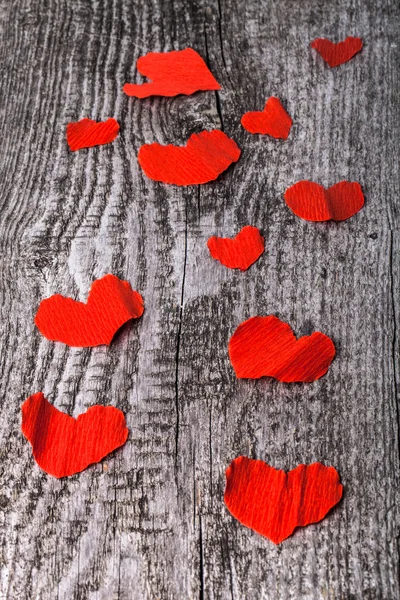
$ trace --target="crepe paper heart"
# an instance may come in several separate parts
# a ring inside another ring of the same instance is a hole
[[[270,97],[266,102],[265,106],[263,111],[246,112],[241,119],[242,126],[248,131],[253,134],[266,134],[274,138],[281,139],[287,139],[293,122],[290,116],[284,108],[278,98],[274,97]]]
[[[357,213],[364,205],[364,196],[360,184],[356,182],[341,181],[327,189],[320,185],[310,181],[304,180],[298,182],[287,189],[284,195],[285,202],[295,215],[303,219],[310,221],[325,221],[329,220],[340,221],[348,219]]]
[[[322,38],[317,38],[311,43],[311,47],[314,48],[329,65],[331,68],[336,67],[348,61],[362,49],[363,43],[361,39],[357,37],[348,37],[343,41],[338,43],[334,43],[328,39]]]
[[[339,475],[334,467],[327,467],[318,462],[308,465],[302,464],[287,473],[272,467],[260,460],[253,460],[242,456],[233,460],[226,472],[226,485],[224,501],[231,514],[245,526],[268,538],[275,544],[279,544],[291,535],[297,527],[303,527],[322,520],[326,515],[342,498],[343,488],[339,481]]]
[[[151,52],[137,60],[137,70],[153,82],[139,85],[126,83],[123,87],[123,91],[129,96],[144,98],[151,96],[163,96],[190,95],[198,91],[219,90],[220,86],[211,73],[206,64],[199,54],[191,48],[183,49],[185,50],[162,53]]]
[[[75,419],[57,409],[48,402],[43,393],[39,392],[29,397],[22,405],[22,432],[31,445],[34,458],[40,468],[50,475],[59,478],[69,476],[84,470],[92,463],[97,463],[107,455],[126,442],[128,435],[124,414],[116,407],[93,406]]]
[[[180,186],[203,184],[214,180],[233,163],[237,161],[241,153],[236,143],[220,130],[203,131],[198,134],[192,134],[187,142],[186,146],[180,147],[171,145],[164,146],[157,143],[143,145],[139,150],[138,161],[146,175],[151,179]]]
[[[262,237],[258,228],[251,226],[244,226],[241,230],[233,239],[213,236],[208,240],[207,244],[212,258],[219,261],[226,267],[239,269],[243,271],[247,270],[261,255],[264,251],[264,238]]]
[[[120,128],[118,123],[115,119],[111,118],[104,122],[97,122],[87,118],[85,118],[77,122],[69,123],[66,129],[66,136],[68,145],[71,151],[76,151],[85,148],[93,147],[99,145],[104,145],[114,141],[118,134]]]
[[[255,316],[240,324],[229,341],[228,351],[232,365],[238,378],[256,379],[265,376],[272,377],[282,382],[310,382],[318,379],[326,373],[335,355],[335,347],[331,339],[322,333],[318,332],[296,339],[290,326],[271,314],[270,316]]]
[[[93,282],[86,304],[57,294],[41,301],[35,319],[35,323],[43,336],[52,341],[59,341],[73,347],[90,347],[104,344],[108,345],[119,328],[129,320],[140,317],[143,313],[144,308],[142,296],[131,288],[130,284],[110,274]]]

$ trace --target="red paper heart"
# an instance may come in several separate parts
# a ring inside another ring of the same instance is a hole
[[[139,150],[138,161],[146,175],[151,179],[162,182],[181,186],[202,184],[214,180],[234,162],[238,160],[241,152],[236,143],[220,130],[204,131],[198,134],[192,134],[184,147],[179,147],[172,145],[163,146],[157,143],[143,145]]]
[[[278,544],[290,536],[297,527],[303,527],[321,520],[342,498],[343,487],[339,482],[339,476],[334,467],[326,467],[319,463],[307,465],[302,464],[288,473],[274,468],[260,460],[254,460],[241,456],[232,461],[226,472],[226,486],[224,500],[229,512],[244,525]]]
[[[315,39],[311,44],[312,48],[316,49],[321,56],[332,68],[340,65],[348,61],[362,49],[363,43],[361,39],[357,37],[348,37],[343,41],[338,43],[334,43],[328,39],[322,38]]]
[[[107,144],[113,141],[117,136],[120,128],[118,123],[115,119],[111,118],[104,122],[97,122],[87,118],[85,118],[77,122],[70,123],[67,125],[66,132],[67,142],[71,151],[75,151],[86,148]]]
[[[88,347],[109,344],[117,331],[123,324],[132,319],[140,317],[144,310],[143,300],[140,294],[132,289],[129,283],[111,274],[93,282],[86,304],[57,294],[41,301],[34,322],[42,334],[49,340],[62,342],[70,346],[81,347]]]
[[[357,213],[364,205],[364,196],[360,184],[356,182],[341,181],[327,189],[320,185],[310,181],[305,180],[298,182],[286,190],[284,197],[287,206],[300,218],[310,221],[322,221],[331,220],[340,221],[348,219]]]
[[[39,392],[29,397],[22,406],[22,432],[31,445],[34,458],[40,468],[49,474],[59,478],[74,474],[83,470],[93,463],[97,463],[108,454],[124,444],[128,436],[124,414],[118,409],[114,407],[93,406],[75,419],[58,410],[48,402],[43,393]]]
[[[282,382],[310,382],[318,379],[326,373],[335,355],[335,346],[330,338],[319,332],[296,339],[290,326],[273,315],[264,317],[256,316],[249,319],[239,325],[230,340],[228,349],[231,362],[237,377],[255,379],[264,376],[272,377]]]
[[[137,60],[137,70],[153,82],[139,85],[133,84],[125,84],[123,90],[127,95],[142,98],[155,95],[162,96],[190,95],[197,91],[214,90],[219,90],[220,86],[211,73],[206,64],[199,54],[190,47],[184,50],[161,53],[151,52]]]
[[[213,236],[209,239],[207,243],[211,256],[229,268],[236,268],[245,271],[259,258],[264,251],[264,239],[261,235],[257,227],[250,226],[246,226],[232,239]]]
[[[279,139],[287,139],[293,122],[290,116],[284,108],[278,98],[274,97],[270,97],[266,102],[265,106],[263,111],[248,112],[243,115],[241,121],[243,127],[252,134],[266,134]]]

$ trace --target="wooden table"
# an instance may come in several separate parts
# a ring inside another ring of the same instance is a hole
[[[0,194],[1,412],[0,438],[1,598],[13,600],[293,599],[393,600],[399,597],[399,323],[399,5],[393,0],[272,1],[240,0],[2,0],[0,4],[1,122]],[[298,531],[278,547],[238,523],[224,507],[225,468],[241,453],[286,470],[315,460],[337,467],[345,488],[344,498],[323,522]],[[75,417],[94,403],[117,406],[126,413],[130,434],[127,444],[102,462],[71,478],[56,480],[39,469],[20,430],[20,407],[26,396],[41,390],[56,407]],[[334,339],[338,354],[327,376],[311,384],[283,384],[273,380],[236,380],[227,355],[227,342],[240,321],[257,314],[275,314],[291,324],[297,336],[320,330]],[[85,301],[92,280],[110,272],[130,281],[144,296],[146,308],[143,318],[122,328],[109,348],[75,349],[43,339],[32,322],[40,300],[57,292]],[[240,160],[214,183],[182,189],[154,182],[145,177],[135,158],[140,145],[151,142],[183,144],[192,132],[221,127],[243,149]],[[132,99],[121,93],[124,82],[142,82],[135,68],[137,58],[148,52],[187,48],[194,47],[205,59],[223,90],[173,98]],[[363,210],[345,223],[310,223],[293,216],[282,199],[286,188],[302,178],[329,186],[343,179],[361,182],[367,202]],[[246,223],[260,227],[266,240],[266,254],[245,273],[229,270],[211,259],[205,242],[212,234],[232,236]],[[287,142],[247,133],[239,123],[244,111],[261,109],[270,95],[279,96],[295,121]],[[113,144],[71,154],[65,140],[66,123],[85,117],[101,120],[113,116],[121,123],[120,135]],[[331,70],[310,47],[311,40],[322,35],[338,41],[349,35],[362,36],[366,46],[351,62]]]

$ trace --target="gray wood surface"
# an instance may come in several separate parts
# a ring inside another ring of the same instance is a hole
[[[1,345],[0,498],[0,597],[9,600],[303,599],[388,600],[399,598],[399,288],[399,4],[393,0],[263,0],[0,0],[0,262]],[[346,490],[343,500],[323,522],[301,530],[278,547],[236,522],[223,505],[224,471],[231,460],[242,453],[285,469],[318,460],[337,467]],[[25,397],[42,390],[55,406],[75,416],[96,402],[124,409],[131,434],[126,445],[101,463],[72,478],[57,480],[40,471],[20,430],[20,407]],[[227,343],[238,323],[252,315],[274,313],[291,324],[298,336],[319,329],[334,339],[338,354],[327,376],[312,384],[285,385],[272,380],[236,381],[227,356]],[[123,328],[109,348],[73,349],[43,339],[32,323],[40,299],[57,292],[85,300],[92,281],[110,271],[127,280],[145,296],[145,317]],[[143,175],[135,159],[139,146],[145,142],[184,143],[192,132],[222,127],[242,148],[242,158],[215,183],[183,189],[152,182]],[[191,45],[204,56],[223,90],[167,99],[134,100],[121,93],[123,83],[143,81],[134,68],[138,57],[149,51],[180,49]],[[328,186],[344,178],[361,182],[366,198],[365,208],[348,222],[315,224],[299,220],[285,206],[282,195],[288,186],[305,177]],[[232,237],[245,223],[260,227],[266,239],[266,254],[246,273],[229,271],[210,258],[205,242],[212,233]],[[280,96],[295,121],[287,143],[246,133],[239,124],[244,111],[261,109],[270,94]],[[86,117],[102,120],[113,115],[122,124],[119,138],[110,145],[70,154],[65,141],[65,124]],[[360,35],[365,43],[362,53],[338,69],[330,70],[308,45],[320,35],[339,40],[349,35]]]

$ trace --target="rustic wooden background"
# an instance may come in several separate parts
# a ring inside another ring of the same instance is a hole
[[[297,599],[392,600],[399,598],[399,299],[399,3],[371,0],[0,0],[0,121],[1,401],[0,452],[1,598],[13,600]],[[300,530],[278,547],[233,520],[223,504],[224,472],[231,459],[243,453],[288,470],[303,462],[321,461],[337,467],[346,490],[343,500],[322,523]],[[125,411],[130,432],[128,443],[106,460],[69,479],[57,480],[40,471],[20,430],[20,405],[28,395],[41,390],[57,407],[75,416],[94,403],[114,405]],[[312,384],[285,385],[272,380],[236,381],[227,356],[227,342],[239,322],[253,315],[272,313],[289,322],[299,336],[319,329],[334,339],[338,354],[327,376]],[[128,280],[145,296],[145,317],[123,328],[109,348],[73,349],[43,339],[32,323],[40,299],[58,292],[85,300],[92,280],[110,272]],[[143,142],[184,143],[192,132],[220,127],[239,143],[243,157],[215,183],[183,189],[152,182],[142,174],[135,156]],[[142,81],[135,68],[137,57],[148,52],[190,47],[201,52],[223,89],[185,97],[138,100],[123,95],[122,84]],[[282,201],[286,187],[305,177],[328,186],[344,178],[362,183],[366,208],[348,222],[313,224],[297,219]],[[260,227],[266,239],[266,253],[245,273],[229,271],[210,258],[205,242],[211,234],[232,236],[246,223]],[[279,96],[295,121],[287,143],[246,133],[239,124],[244,111],[262,108],[269,95]],[[65,124],[86,117],[102,120],[113,115],[121,124],[121,132],[114,144],[70,154],[65,141]],[[362,36],[366,46],[351,62],[331,71],[309,46],[310,40],[323,35],[339,41],[348,35]]]

